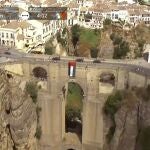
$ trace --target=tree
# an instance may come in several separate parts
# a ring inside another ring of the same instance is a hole
[[[78,41],[79,41],[80,31],[80,26],[76,24],[77,25],[72,26],[71,29],[72,37],[72,41],[74,48],[75,48]]]
[[[140,40],[137,40],[139,49],[138,49],[137,53],[137,57],[141,57],[142,56],[144,44],[146,43],[146,41],[142,39],[138,39]]]
[[[104,27],[106,25],[111,25],[112,21],[110,20],[112,19],[106,18],[103,23]]]
[[[120,59],[125,57],[129,51],[130,50],[129,47],[128,43],[126,41],[122,41],[121,43],[114,48],[114,52],[113,57],[115,59]]]
[[[53,53],[53,48],[51,47],[45,47],[45,54],[50,55],[54,54]]]
[[[65,27],[62,32],[62,35],[65,35],[67,32],[67,28]]]
[[[52,55],[54,52],[54,48],[52,42],[53,39],[52,38],[48,40],[45,45],[45,54],[50,55]]]
[[[98,49],[96,48],[92,48],[91,47],[90,52],[92,58],[97,58],[98,54]]]
[[[116,91],[108,97],[106,102],[105,103],[104,107],[104,111],[106,115],[110,115],[112,122],[113,123],[108,132],[106,136],[106,137],[108,141],[108,143],[110,142],[113,137],[114,133],[115,133],[116,125],[114,117],[115,114],[121,106],[121,102],[123,99],[123,97],[121,91]]]
[[[120,59],[125,57],[130,50],[128,42],[125,41],[125,39],[124,41],[122,37],[117,35],[118,34],[112,33],[110,36],[110,38],[113,42],[114,47],[114,51],[113,58],[116,59]]]
[[[66,39],[62,38],[60,32],[57,32],[56,36],[57,38],[58,44],[59,42],[62,46],[66,46],[66,42],[67,44]]]
[[[108,97],[106,102],[104,106],[104,111],[107,115],[108,113],[113,119],[114,117],[114,115],[121,106],[121,102],[123,98],[121,92],[119,91],[117,91]]]

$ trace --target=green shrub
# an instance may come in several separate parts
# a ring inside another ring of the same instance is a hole
[[[31,81],[32,82],[27,82],[26,85],[26,90],[28,94],[29,94],[35,104],[37,102],[38,88],[37,84],[36,83]]]
[[[115,114],[121,106],[121,102],[123,98],[121,91],[116,91],[108,97],[106,102],[104,106],[104,111],[106,115],[110,115],[111,119],[113,123],[113,124],[110,128],[106,136],[108,143],[110,142],[114,135],[116,127],[115,119],[114,119],[115,117],[114,116]]]
[[[38,140],[40,140],[42,133],[42,131],[41,126],[37,126],[35,136]]]
[[[113,32],[110,36],[110,38],[113,42],[114,48],[113,58],[116,59],[120,59],[125,57],[129,51],[130,51],[128,42],[125,41],[125,39],[124,41],[122,37],[114,33]]]
[[[76,24],[77,25],[75,25],[71,27],[72,39],[72,43],[75,48],[78,41],[79,41],[80,31],[80,26]]]
[[[117,91],[108,97],[106,102],[104,106],[104,111],[105,113],[110,115],[110,116],[114,118],[114,115],[121,106],[121,102],[123,98],[122,99],[122,95],[120,91]]]
[[[120,59],[125,57],[129,51],[130,51],[128,42],[124,41],[121,42],[121,43],[114,48],[114,52],[113,57],[115,59]]]
[[[47,46],[46,48],[45,46],[45,54],[50,55],[51,55],[55,52],[53,52],[53,48],[51,46]]]
[[[112,21],[110,20],[112,19],[106,18],[103,23],[103,25],[111,25]]]
[[[39,120],[41,109],[42,111],[41,107],[37,106],[36,108],[37,120],[38,124],[39,122]]]
[[[96,48],[92,48],[91,47],[90,52],[92,58],[97,58],[98,54],[98,49]]]

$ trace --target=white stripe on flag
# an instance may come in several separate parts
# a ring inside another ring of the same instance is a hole
[[[71,78],[73,75],[73,71],[74,67],[72,66],[70,66],[70,74]]]

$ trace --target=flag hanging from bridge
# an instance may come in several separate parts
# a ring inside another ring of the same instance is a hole
[[[76,61],[69,61],[68,64],[68,73],[69,77],[75,77],[76,67]]]

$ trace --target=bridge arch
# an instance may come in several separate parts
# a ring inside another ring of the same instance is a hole
[[[80,140],[81,143],[82,139],[82,133],[83,119],[83,115],[84,95],[84,91],[80,84],[77,82],[73,81],[69,81],[64,85],[62,89],[63,96],[63,100],[62,111],[63,109],[62,118],[63,118],[62,122],[64,129],[63,128],[64,134],[66,134],[70,132],[77,135]],[[75,149],[73,148],[73,150],[77,150]],[[70,147],[69,149],[71,149]]]
[[[113,72],[105,71],[107,72],[101,72],[99,75],[99,93],[102,94],[108,94],[112,92],[116,86],[117,82],[116,84],[117,74]]]
[[[100,74],[99,78],[99,82],[105,83],[108,84],[112,84],[110,85],[115,86],[115,82],[116,78],[114,74],[115,73],[108,72],[104,72]]]
[[[42,67],[38,66],[38,67],[33,68],[32,72],[34,77],[39,78],[37,79],[47,80],[47,75],[48,77],[46,69]]]

